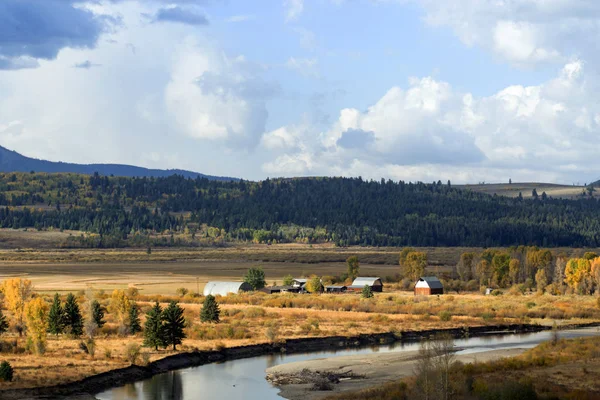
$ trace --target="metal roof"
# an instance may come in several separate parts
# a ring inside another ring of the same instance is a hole
[[[326,290],[327,288],[334,289],[338,289],[347,288],[347,286],[341,285],[342,286],[338,285],[328,285],[330,286],[325,286]]]
[[[204,296],[211,295],[218,295],[225,296],[230,293],[237,293],[240,291],[250,291],[253,289],[252,286],[245,282],[231,282],[215,281],[211,281],[206,284],[203,291]]]
[[[443,285],[442,284],[438,278],[433,276],[429,276],[431,277],[422,277],[418,280],[425,282],[429,288],[434,289],[443,289]]]
[[[364,287],[366,285],[370,286],[374,286],[376,281],[381,279],[378,277],[358,277],[353,281],[351,286],[360,286]],[[380,283],[382,284],[381,280]]]
[[[306,278],[296,278],[292,280],[299,283],[307,283],[308,279]]]

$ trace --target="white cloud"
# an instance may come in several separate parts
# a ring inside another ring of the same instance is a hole
[[[319,75],[315,69],[319,61],[315,58],[302,58],[290,57],[286,63],[286,67],[296,71],[303,75],[313,77],[318,77]]]
[[[473,0],[409,0],[420,4],[426,11],[425,19],[431,26],[449,26],[467,46],[480,46],[494,52],[508,61],[517,65],[533,64],[543,62],[564,62],[573,56],[584,57],[595,56],[596,50],[595,39],[600,33],[600,25],[598,21],[600,14],[600,2],[593,0]],[[404,2],[407,0],[388,0]]]
[[[408,89],[393,87],[380,99],[365,111],[341,109],[338,120],[324,133],[307,127],[302,135],[284,136],[290,131],[285,126],[263,137],[263,146],[268,146],[276,154],[275,159],[262,165],[265,172],[279,171],[280,175],[292,174],[313,175],[360,175],[371,178],[390,177],[408,180],[451,179],[456,182],[505,181],[509,177],[524,179],[570,182],[583,175],[599,176],[600,160],[595,156],[600,150],[597,134],[600,129],[600,105],[595,100],[596,86],[590,83],[600,81],[594,73],[587,74],[581,61],[573,61],[562,68],[557,77],[537,86],[510,86],[491,96],[478,98],[469,93],[459,93],[448,84],[429,77],[410,80]]]
[[[146,21],[142,15],[154,15],[159,4],[131,2],[104,3],[100,11],[110,16],[117,15],[123,20],[120,29],[103,35],[95,49],[62,49],[52,61],[41,60],[39,68],[0,72],[0,144],[30,156],[54,160],[85,163],[98,162],[117,162],[164,168],[186,168],[214,174],[256,176],[251,156],[239,155],[256,146],[265,130],[267,115],[265,101],[278,92],[278,86],[262,79],[262,70],[241,57],[227,55],[195,28],[186,24],[153,24]],[[71,67],[89,58],[103,67],[82,70]],[[249,166],[246,172],[239,169],[237,162],[246,162]]]
[[[302,13],[304,9],[304,0],[285,0],[284,5],[286,9],[286,22],[292,21],[297,19]]]

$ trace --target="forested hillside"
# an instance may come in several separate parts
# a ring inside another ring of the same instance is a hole
[[[574,200],[552,199],[543,194],[532,199],[500,197],[456,189],[449,184],[430,184],[339,178],[290,179],[255,182],[219,182],[203,178],[189,179],[178,176],[159,178],[129,178],[94,175],[20,173],[0,175],[0,226],[7,228],[63,229],[84,231],[95,234],[73,238],[71,245],[102,247],[133,245],[193,245],[205,237],[220,243],[228,241],[335,243],[339,245],[410,246],[499,246],[520,245],[561,246],[600,246],[600,202],[593,197]],[[160,243],[151,242],[157,233],[168,236],[185,233],[189,239],[184,242],[163,238]]]

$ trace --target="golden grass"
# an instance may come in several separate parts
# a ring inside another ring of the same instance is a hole
[[[240,294],[217,298],[221,308],[221,324],[200,323],[199,319],[202,297],[147,294],[137,295],[136,300],[141,307],[142,316],[158,298],[164,306],[169,300],[179,300],[188,322],[187,337],[178,351],[206,350],[298,338],[392,332],[480,326],[489,324],[531,322],[553,323],[551,316],[562,318],[559,323],[589,322],[600,320],[600,312],[593,297],[579,296],[520,295],[488,296],[469,294],[424,297],[405,292],[394,291],[375,294],[373,299],[361,299],[358,294],[333,295],[307,295],[289,294],[267,295],[263,293]],[[87,376],[128,365],[125,349],[130,342],[142,344],[142,337],[118,337],[116,323],[108,313],[107,322],[96,338],[96,353],[93,359],[79,348],[79,340],[49,337],[47,354],[41,357],[8,350],[0,354],[0,360],[7,360],[15,367],[15,382],[0,384],[0,388],[15,387],[35,387],[77,380]],[[167,350],[146,350],[151,361],[174,353]],[[104,306],[108,305],[110,292],[96,292],[97,297]],[[7,343],[17,339],[15,332],[1,339]],[[22,349],[26,340],[22,337],[17,347]],[[85,300],[80,292],[78,296],[81,305]],[[50,302],[49,293],[42,295]],[[111,354],[109,358],[105,353],[108,348]]]

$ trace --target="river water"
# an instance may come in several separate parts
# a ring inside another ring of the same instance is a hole
[[[419,343],[396,343],[392,345],[378,346],[366,348],[294,354],[276,354],[216,363],[164,373],[147,380],[112,389],[96,395],[99,400],[260,400],[282,399],[278,395],[279,390],[265,380],[265,370],[270,367],[286,363],[338,356],[419,350]],[[521,334],[506,334],[456,340],[455,345],[461,349],[457,354],[468,354],[493,350],[534,347],[540,343],[551,339],[551,332],[544,332]],[[600,328],[587,328],[575,330],[567,330],[559,332],[560,338],[572,338],[592,336],[600,336]]]

